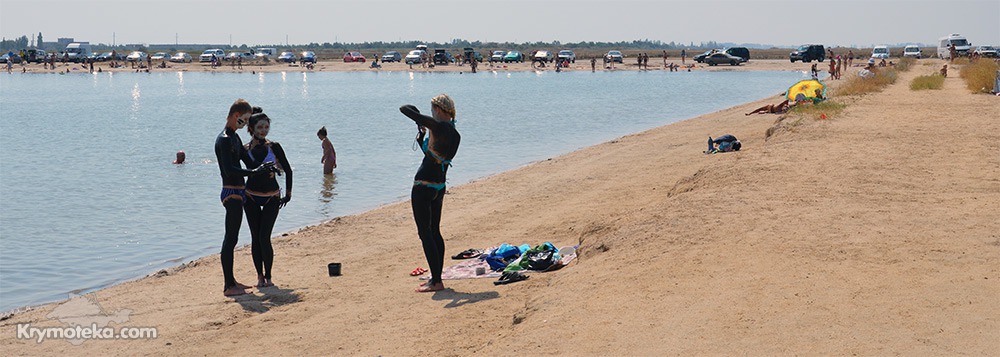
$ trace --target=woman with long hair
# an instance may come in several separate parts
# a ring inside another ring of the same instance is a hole
[[[279,175],[283,172],[285,176],[285,196],[281,197],[281,190],[274,173],[250,177],[246,183],[246,198],[244,208],[251,234],[252,242],[251,248],[254,265],[258,275],[258,287],[273,286],[271,275],[274,254],[271,243],[271,235],[279,210],[290,201],[292,189],[292,172],[291,167],[280,144],[267,139],[271,120],[265,113],[257,113],[250,117],[248,130],[252,137],[250,143],[246,144],[247,155],[244,159],[248,169],[275,162]]]

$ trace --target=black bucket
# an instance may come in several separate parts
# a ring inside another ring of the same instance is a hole
[[[331,263],[329,264],[328,265],[328,270],[329,276],[340,276],[341,274],[341,263]]]

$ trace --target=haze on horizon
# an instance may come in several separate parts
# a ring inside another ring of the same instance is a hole
[[[559,42],[656,40],[683,44],[709,41],[764,44],[788,47],[804,43],[862,47],[877,44],[919,43],[930,44],[950,33],[962,33],[974,44],[1000,45],[1000,0],[915,1],[887,0],[812,2],[786,0],[754,1],[688,1],[666,0],[625,1],[517,0],[418,1],[292,0],[287,1],[179,0],[86,1],[82,0],[0,0],[0,35],[9,40],[24,36],[34,39],[40,31],[47,43],[62,37],[102,44],[230,44],[237,45],[335,43],[417,40],[431,42],[449,42],[453,39],[490,42]]]

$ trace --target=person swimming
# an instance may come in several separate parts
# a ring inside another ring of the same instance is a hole
[[[414,218],[431,274],[431,279],[417,288],[416,292],[431,292],[445,289],[441,278],[445,253],[445,246],[440,230],[440,224],[443,200],[446,189],[446,175],[460,144],[460,135],[455,127],[455,105],[449,96],[442,94],[432,98],[432,117],[422,115],[414,105],[405,105],[400,107],[400,111],[417,124],[419,133],[416,140],[420,143],[424,156],[415,176],[411,192],[411,204]]]

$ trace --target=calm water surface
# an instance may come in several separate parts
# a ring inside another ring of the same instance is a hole
[[[397,72],[327,73],[115,73],[58,75],[0,74],[0,130],[4,137],[0,187],[0,311],[66,298],[66,293],[93,290],[219,251],[223,234],[224,210],[219,202],[221,180],[213,149],[215,137],[222,130],[229,105],[238,97],[262,107],[272,119],[270,138],[281,143],[294,169],[293,200],[281,212],[275,228],[276,234],[407,198],[422,153],[414,150],[415,125],[397,111],[401,104],[413,104],[429,114],[429,99],[439,93],[449,93],[457,104],[457,126],[464,140],[448,176],[452,186],[635,132],[780,93],[803,75],[796,72],[578,72],[421,73]],[[339,157],[335,177],[322,176],[321,145],[314,132],[326,125]],[[177,150],[186,150],[188,165],[170,164]],[[240,244],[249,243],[249,233],[244,226]]]

